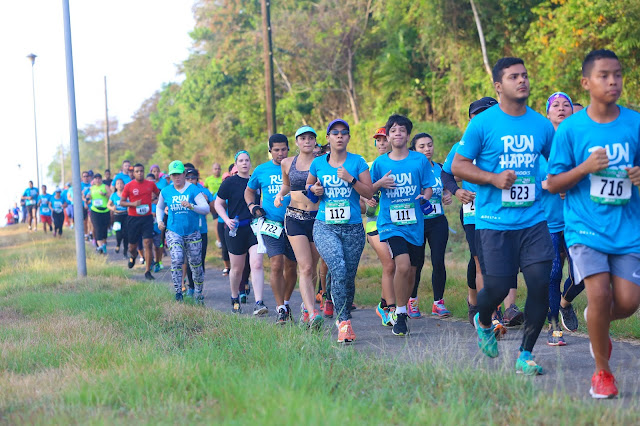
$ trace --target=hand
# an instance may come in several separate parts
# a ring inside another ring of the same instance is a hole
[[[182,200],[181,203],[182,206],[188,209],[192,209],[194,207],[186,200]]]
[[[587,173],[594,173],[607,168],[609,165],[609,159],[604,148],[599,148],[591,153],[591,155],[585,161],[582,165]]]
[[[473,201],[474,201],[476,194],[473,192],[469,191],[465,189],[458,189],[455,193],[455,197],[463,204],[467,204]]]
[[[354,177],[349,174],[344,167],[340,166],[337,171],[337,176],[341,179],[348,183],[350,183],[353,181]]]
[[[501,189],[510,189],[517,177],[514,170],[504,170],[502,173],[494,174],[493,178],[493,182],[491,182],[496,188]]]
[[[365,203],[368,207],[372,208],[376,208],[378,204],[378,203],[375,199],[371,198],[373,199],[365,199]]]
[[[279,193],[275,196],[274,201],[274,205],[276,208],[280,208],[282,206],[283,196]]]
[[[319,197],[323,195],[324,193],[324,189],[320,182],[321,181],[316,181],[316,183],[310,188],[313,194]]]
[[[233,229],[236,228],[237,224],[237,222],[235,219],[227,218],[228,219],[224,220],[225,223],[229,229]]]
[[[140,206],[141,204],[141,200],[137,200],[133,203],[135,207]]]
[[[391,189],[396,187],[395,180],[394,178],[390,176],[391,172],[392,171],[388,171],[382,178],[377,181],[377,183],[379,183],[381,187],[387,189]]]
[[[444,205],[448,205],[452,204],[452,196],[450,192],[449,191],[445,191],[443,194],[442,201]]]
[[[158,229],[159,227],[160,231],[164,231],[166,227],[167,226],[163,223],[165,222],[159,222],[158,225]]]
[[[625,168],[625,170],[627,170],[629,177],[633,185],[638,186],[640,186],[640,168],[639,166],[635,166],[631,168]]]

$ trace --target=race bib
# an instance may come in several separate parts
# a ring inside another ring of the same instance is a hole
[[[629,178],[626,170],[606,169],[590,175],[590,199],[599,204],[614,205],[624,205],[628,203],[631,197],[632,190],[632,184]]]
[[[139,215],[144,215],[148,214],[150,210],[150,206],[146,204],[143,204],[136,207],[136,213]]]
[[[98,207],[102,207],[103,205],[103,200],[101,199],[94,199],[93,202],[93,206]]]
[[[260,233],[274,238],[279,239],[282,233],[283,229],[282,223],[266,219],[265,220],[260,229]]]
[[[502,190],[502,207],[528,207],[532,206],[535,200],[535,178],[531,177],[518,177],[511,188],[509,189]]]
[[[442,205],[441,200],[440,198],[433,198],[429,200],[429,201],[433,207],[433,211],[426,216],[429,217],[435,217],[440,215],[443,213],[443,209]]]
[[[390,207],[390,216],[393,224],[398,225],[408,225],[417,223],[415,208],[415,203],[402,203],[398,204],[392,204]]]
[[[325,202],[325,222],[328,224],[344,224],[348,223],[351,217],[351,212],[349,200],[334,200]]]
[[[468,203],[464,204],[463,205],[463,217],[467,218],[470,217],[474,217],[476,208],[475,207],[475,200]]]
[[[42,207],[41,209],[41,213],[44,214],[49,214],[50,212],[50,208],[48,207]]]
[[[62,213],[63,212],[62,208],[54,208],[54,212],[58,213]]]
[[[114,222],[112,227],[113,231],[120,231],[121,229],[121,223],[119,222]]]

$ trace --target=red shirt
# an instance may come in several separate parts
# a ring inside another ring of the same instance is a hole
[[[134,203],[138,200],[142,201],[139,207],[128,207],[128,215],[133,216],[145,216],[153,214],[151,206],[152,200],[152,194],[155,193],[156,195],[160,192],[155,183],[147,180],[140,182],[133,180],[125,185],[121,197],[122,200],[127,200],[130,202]]]

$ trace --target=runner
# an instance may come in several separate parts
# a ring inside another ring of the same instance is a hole
[[[287,294],[287,288],[286,283],[296,282],[295,273],[296,267],[294,251],[284,230],[285,212],[290,200],[279,201],[280,206],[276,207],[274,203],[276,196],[280,193],[283,183],[283,177],[281,163],[288,155],[289,151],[288,139],[285,135],[276,133],[269,137],[268,144],[272,160],[258,166],[254,171],[247,185],[244,195],[248,207],[254,218],[262,218],[258,231],[263,239],[270,265],[270,282],[276,302],[277,324],[284,324],[290,318],[283,300],[288,300],[291,294]],[[301,284],[300,290],[303,300],[312,304],[304,306],[313,306],[313,287],[303,289]],[[309,321],[309,326],[320,327],[323,322],[322,316],[315,310]],[[285,281],[285,272],[290,273],[294,271],[294,277],[287,276]],[[263,196],[260,204],[260,195]]]
[[[145,278],[148,280],[155,280],[150,271],[153,256],[152,251],[153,239],[153,219],[151,209],[151,205],[155,200],[160,191],[153,182],[145,180],[144,165],[137,163],[134,167],[134,172],[135,180],[127,183],[122,191],[120,205],[124,207],[128,207],[128,217],[127,221],[129,249],[130,256],[128,266],[130,269],[134,267],[138,252],[138,242],[142,237],[144,246],[145,270]]]
[[[152,251],[153,257],[152,265],[154,274],[165,268],[162,266],[162,261],[164,254],[164,249],[165,233],[160,228],[156,218],[156,214],[157,204],[152,202],[151,206],[153,221]],[[160,187],[157,186],[156,175],[152,173],[148,173],[145,179],[154,183],[160,191]],[[183,269],[183,277],[186,275],[184,266]],[[162,216],[165,220],[165,228],[166,226],[166,216]],[[155,166],[159,173],[159,168],[156,164]]]
[[[431,314],[442,318],[448,317],[452,314],[444,305],[444,295],[446,280],[445,253],[449,235],[449,224],[444,212],[444,206],[452,203],[451,193],[443,187],[441,175],[442,165],[433,161],[434,145],[432,136],[426,133],[417,133],[411,141],[411,148],[427,157],[431,165],[435,178],[435,184],[432,188],[433,193],[429,201],[433,207],[433,211],[424,217],[424,240],[420,252],[415,275],[415,283],[407,306],[409,318],[421,318],[418,300],[418,289],[425,258],[426,243],[430,248],[430,257],[432,265],[432,287],[434,298]]]
[[[67,206],[65,210],[65,225],[66,225],[73,229],[74,225],[73,199],[73,192],[72,185],[69,181],[65,186],[65,188],[62,192],[62,197],[66,202]]]
[[[111,173],[109,169],[105,169],[104,173],[103,182],[107,187],[111,186],[112,182],[111,175]]]
[[[378,157],[370,168],[374,191],[381,190],[380,207],[377,223],[380,241],[385,242],[395,265],[395,272],[393,278],[393,285],[397,306],[392,319],[393,326],[392,333],[398,336],[405,336],[409,334],[407,304],[415,284],[416,271],[421,257],[424,263],[424,254],[420,254],[424,240],[424,213],[433,208],[427,200],[433,196],[433,187],[436,183],[432,167],[425,155],[409,150],[408,145],[413,125],[409,118],[399,115],[391,115],[388,120],[385,127],[392,149],[389,153]]]
[[[97,173],[94,176],[93,183],[87,198],[91,203],[91,221],[93,225],[94,235],[96,242],[96,252],[102,254],[107,254],[107,235],[111,219],[110,211],[107,204],[111,193],[110,187],[103,183],[101,174]]]
[[[62,197],[62,192],[60,188],[56,188],[54,195],[50,200],[51,207],[52,211],[52,216],[54,224],[54,236],[62,236],[63,231],[64,215],[64,210],[67,206],[66,201]]]
[[[193,168],[187,168],[185,171],[186,181],[196,186],[196,187],[202,194],[206,202],[210,208],[208,213],[198,216],[199,230],[202,238],[201,261],[203,273],[205,272],[205,262],[208,244],[208,232],[207,215],[211,210],[215,210],[213,194],[209,190],[198,183],[199,173],[197,169]],[[193,278],[193,272],[189,264],[187,262],[186,273],[187,271],[188,284],[187,295],[193,297],[195,285]]]
[[[168,216],[166,237],[171,256],[171,273],[175,291],[175,301],[183,301],[182,284],[182,270],[186,252],[186,258],[193,273],[195,285],[195,299],[197,303],[204,303],[203,289],[204,275],[202,257],[202,241],[199,229],[200,215],[205,215],[209,212],[210,208],[198,186],[185,181],[185,169],[183,163],[177,160],[170,163],[168,170],[173,183],[162,190],[158,198],[156,213],[156,221],[161,230],[165,230],[164,217],[164,209],[168,207]]]
[[[369,170],[365,161],[361,156],[347,152],[348,143],[350,139],[348,123],[341,119],[337,119],[328,124],[326,138],[331,146],[331,153],[313,160],[309,169],[306,190],[316,197],[320,197],[320,204],[313,230],[313,238],[320,254],[327,264],[331,275],[331,287],[330,294],[337,313],[338,343],[348,343],[354,341],[356,337],[351,324],[351,309],[355,292],[355,278],[360,257],[364,247],[365,235],[360,212],[359,197],[372,198],[373,192]]]
[[[562,324],[570,331],[576,331],[578,327],[578,320],[570,302],[584,289],[584,283],[574,284],[572,269],[572,262],[565,244],[563,231],[565,227],[563,209],[564,203],[561,195],[549,193],[547,189],[547,175],[548,163],[545,159],[540,158],[539,178],[542,182],[542,201],[555,253],[550,279],[549,296],[549,312],[547,316],[549,327],[547,339],[547,344],[553,346],[562,346],[566,344],[560,324],[560,314],[562,310]],[[571,99],[566,93],[556,92],[549,97],[546,104],[546,113],[554,128],[557,132],[559,124],[573,113],[573,105]],[[559,290],[562,279],[562,273],[565,257],[569,263],[569,275],[564,284],[564,294]]]
[[[25,201],[25,205],[27,210],[27,215],[28,229],[35,231],[37,230],[37,222],[36,211],[39,192],[37,188],[34,188],[33,182],[29,180],[28,184],[28,188],[25,190],[21,199]]]
[[[116,234],[116,244],[115,253],[119,253],[121,242],[123,249],[123,254],[125,258],[127,257],[128,247],[128,236],[127,221],[128,217],[127,212],[127,208],[121,205],[122,192],[124,188],[124,183],[122,178],[116,178],[115,185],[116,191],[113,192],[109,198],[108,207],[113,213],[114,222],[113,223],[113,229]]]
[[[373,199],[365,199],[361,196],[361,201],[365,204],[367,221],[365,228],[366,236],[367,240],[376,253],[382,265],[381,286],[381,300],[376,309],[376,313],[380,318],[383,326],[393,326],[392,319],[395,315],[396,304],[393,283],[395,268],[395,264],[391,255],[388,244],[380,241],[377,225],[377,220],[380,210],[379,199],[380,201],[380,191],[374,191]],[[385,127],[378,128],[373,137],[375,145],[379,156],[387,154],[391,149],[386,133]],[[370,170],[374,162],[369,162]]]
[[[311,126],[302,126],[295,132],[295,140],[299,153],[294,158],[289,157],[281,160],[282,179],[282,186],[274,201],[274,205],[279,208],[284,205],[284,197],[290,194],[290,200],[287,205],[284,220],[285,231],[293,249],[299,270],[299,286],[303,301],[301,316],[303,322],[308,322],[310,312],[315,312],[314,289],[316,278],[319,255],[314,242],[313,227],[318,210],[318,200],[311,201],[306,195],[305,187],[309,173],[309,169],[315,158],[314,151],[317,144],[317,133]],[[324,314],[333,316],[333,305],[328,298],[325,308]],[[290,320],[292,320],[289,298],[285,297],[284,303]],[[290,296],[293,289],[288,282],[284,296]]]
[[[519,271],[523,272],[528,290],[525,312],[525,327],[519,356],[516,362],[516,371],[531,375],[542,374],[542,368],[536,364],[531,353],[544,322],[548,308],[548,288],[553,256],[553,248],[539,198],[541,189],[537,176],[539,155],[548,156],[554,129],[547,119],[526,106],[529,93],[529,81],[524,62],[518,58],[501,58],[493,68],[494,85],[502,101],[470,121],[456,153],[452,166],[453,173],[463,179],[479,185],[476,202],[476,241],[485,286],[478,294],[478,312],[474,319],[477,330],[479,347],[486,356],[497,357],[499,352],[491,318],[492,313],[507,295]]]
[[[208,176],[204,181],[204,187],[206,188],[214,195],[216,194],[222,182],[221,170],[221,166],[218,162],[212,164],[212,175]],[[216,246],[220,249],[222,246],[222,242],[223,240],[218,231],[218,227],[215,227],[214,231],[216,234]],[[212,214],[214,220],[218,220],[218,215],[214,208]]]
[[[47,234],[47,226],[49,229],[49,231],[52,231],[52,216],[51,218],[52,210],[51,212],[50,194],[47,194],[46,189],[47,189],[46,185],[41,185],[42,193],[38,196],[38,200],[37,204],[39,207],[40,219],[43,226],[44,233]]]
[[[81,185],[83,208],[83,223],[84,235],[87,241],[90,241],[91,237],[92,237],[90,224],[88,220],[89,214],[89,204],[87,200],[87,196],[89,193],[91,186],[91,179],[92,177],[87,170],[86,172],[82,172],[82,180]]]
[[[246,187],[250,177],[251,161],[247,151],[238,151],[234,158],[238,173],[229,177],[222,182],[215,203],[216,210],[227,226],[225,230],[225,236],[230,258],[231,269],[229,274],[232,310],[233,313],[241,313],[239,294],[239,286],[241,282],[247,254],[249,255],[255,297],[256,301],[253,312],[254,315],[263,315],[269,312],[263,301],[264,274],[262,260],[262,254],[258,253],[258,242],[250,227],[251,215],[244,197]],[[225,207],[225,203],[228,207],[228,215]]]
[[[121,169],[116,175],[113,179],[111,186],[114,188],[111,188],[115,190],[114,184],[115,186],[115,181],[119,179],[122,179],[125,185],[131,181],[131,179],[129,175],[129,171],[131,164],[129,160],[123,160]]]
[[[565,205],[565,237],[573,263],[576,282],[585,281],[589,312],[584,311],[595,361],[595,371],[591,380],[590,394],[594,398],[613,398],[619,393],[609,363],[612,347],[609,331],[611,321],[627,318],[636,312],[640,303],[640,242],[638,238],[640,201],[639,189],[640,183],[640,114],[616,104],[623,89],[622,67],[615,53],[609,50],[596,50],[589,53],[583,61],[581,85],[590,95],[590,105],[585,109],[567,118],[557,129],[549,163],[548,189],[553,193],[566,192]]]

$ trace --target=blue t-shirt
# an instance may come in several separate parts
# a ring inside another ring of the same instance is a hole
[[[55,198],[55,194],[51,196],[50,197],[49,201],[50,200],[52,208],[55,213],[63,213],[63,204],[65,203],[65,199],[61,197],[58,199]]]
[[[310,166],[309,173],[320,181],[324,189],[324,193],[320,199],[320,204],[316,219],[326,222],[325,215],[327,207],[335,215],[334,219],[329,218],[329,222],[340,221],[346,217],[344,209],[348,206],[350,213],[350,217],[346,223],[351,224],[355,224],[362,223],[359,201],[360,197],[359,193],[353,189],[352,185],[339,178],[337,174],[338,169],[331,166],[328,161],[328,154],[314,159]],[[349,174],[357,179],[361,173],[368,170],[368,166],[362,156],[347,152],[347,156],[342,166]]]
[[[158,181],[156,182],[156,186],[160,191],[169,185],[169,184],[164,177],[160,177]]]
[[[205,197],[208,205],[214,200],[213,194],[209,190],[209,189],[203,186],[198,182],[196,185],[198,189]],[[202,235],[208,233],[207,215],[199,215],[199,230]]]
[[[463,225],[475,225],[475,199],[474,201],[463,207]],[[454,144],[445,161],[442,167],[442,170],[447,173],[453,175],[451,168],[452,163],[456,153],[459,146],[459,142]],[[476,184],[470,183],[466,181],[461,181],[461,188],[477,194],[478,189]]]
[[[43,216],[51,216],[51,208],[49,204],[50,200],[50,194],[43,194],[38,196],[38,200],[40,215]]]
[[[512,116],[503,112],[499,105],[495,105],[471,120],[459,144],[457,153],[465,157],[476,161],[476,166],[482,170],[493,173],[500,173],[505,170],[514,170],[518,178],[510,190],[501,190],[489,184],[479,185],[476,198],[476,229],[513,230],[528,228],[545,220],[544,211],[540,202],[541,188],[538,172],[540,155],[548,157],[550,151],[554,130],[549,120],[527,106],[525,115],[519,116]]]
[[[184,236],[189,235],[199,230],[199,214],[194,211],[182,206],[181,202],[185,200],[194,205],[196,196],[202,192],[197,186],[187,182],[182,192],[177,191],[173,185],[166,186],[161,192],[164,202],[168,208],[168,212],[167,229],[180,235]]]
[[[71,187],[70,188],[62,190],[61,194],[61,198],[69,205],[73,205],[72,201],[73,195],[73,191]]]
[[[282,186],[282,171],[281,166],[274,164],[272,160],[256,167],[248,182],[248,187],[256,191],[260,190],[262,197],[262,206],[266,213],[267,219],[279,222],[283,222],[286,209],[290,201],[290,197],[286,197],[282,202],[282,206],[278,208],[275,207],[274,202],[275,197],[279,192]]]
[[[118,214],[126,214],[127,212],[127,207],[124,207],[120,205],[121,197],[122,196],[118,195],[117,191],[115,191],[111,193],[110,199],[116,207],[116,209],[115,213]]]
[[[541,199],[550,233],[556,233],[564,230],[564,218],[563,211],[564,203],[559,194],[553,194],[546,190],[542,189]],[[543,157],[540,158],[539,177],[540,181],[543,182],[547,179],[548,161]]]
[[[91,185],[92,184],[88,183],[81,182],[81,188],[83,196],[86,197],[90,192]],[[84,204],[85,208],[90,208],[93,201],[89,200],[89,204],[88,205],[86,201]]]
[[[27,205],[34,205],[37,203],[38,199],[39,192],[37,188],[33,187],[35,188],[28,188],[24,191],[23,196],[28,197],[25,201],[26,206]]]
[[[620,106],[620,115],[613,122],[602,124],[594,122],[587,114],[588,108],[570,116],[561,123],[555,135],[548,170],[549,174],[554,175],[569,171],[584,162],[590,156],[592,151],[598,148],[605,148],[609,158],[609,167],[605,173],[593,174],[585,177],[567,192],[564,204],[565,238],[567,245],[583,244],[604,253],[617,254],[640,253],[640,239],[637,234],[640,227],[640,197],[638,188],[631,185],[624,167],[640,166],[640,114]],[[623,200],[629,195],[628,201]]]
[[[115,184],[118,179],[122,179],[125,185],[130,182],[131,182],[132,179],[130,178],[128,174],[124,174],[121,172],[119,172],[113,179],[111,183],[111,185],[114,189],[115,188]]]
[[[433,212],[423,218],[426,220],[435,218],[444,215],[444,206],[442,202],[443,190],[441,175],[442,169],[439,164],[434,162],[432,169],[435,180],[435,184],[432,186],[433,194],[430,200],[429,200],[433,207]],[[431,165],[431,162],[428,163]]]
[[[380,155],[373,163],[371,170],[372,181],[375,182],[379,180],[390,171],[396,183],[396,187],[391,189],[381,188],[380,207],[377,224],[380,240],[384,241],[394,236],[399,236],[415,246],[421,246],[424,241],[424,216],[420,207],[420,202],[415,198],[421,194],[423,189],[434,186],[436,182],[432,167],[428,159],[423,154],[413,151],[409,151],[409,155],[404,159],[396,161],[389,158],[389,154]]]

